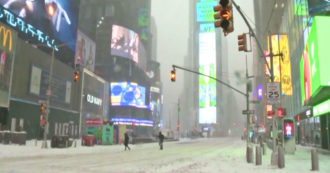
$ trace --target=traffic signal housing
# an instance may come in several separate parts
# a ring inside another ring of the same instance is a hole
[[[172,70],[170,76],[171,81],[174,82],[175,82],[176,78],[176,75],[175,70]]]
[[[79,80],[79,71],[75,71],[74,74],[74,82],[78,82]]]
[[[242,35],[238,35],[238,49],[239,51],[243,51],[247,52],[247,41],[246,34],[240,34]]]
[[[229,33],[233,32],[234,28],[233,29],[233,25],[232,6],[232,1],[230,0],[220,0],[219,3],[221,5],[214,6],[213,10],[214,10],[215,13],[214,16],[215,21],[214,24],[215,27],[219,27],[223,28],[223,31],[225,36]]]

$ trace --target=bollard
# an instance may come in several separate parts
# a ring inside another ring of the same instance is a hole
[[[285,167],[284,152],[283,148],[280,146],[278,148],[278,167],[280,168],[284,168]]]
[[[312,171],[320,170],[319,169],[318,157],[317,152],[315,148],[311,150],[311,157],[312,167]]]
[[[262,163],[261,146],[260,148],[260,146],[256,146],[256,156],[255,154],[256,158],[256,165],[261,165]]]
[[[248,146],[247,149],[246,158],[247,156],[247,161],[248,163],[252,163],[253,161],[253,148]]]

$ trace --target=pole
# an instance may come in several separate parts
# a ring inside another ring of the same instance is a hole
[[[246,86],[246,107],[248,108],[246,108],[248,112],[247,115],[247,146],[249,146],[249,136],[250,120],[249,105],[249,83],[247,83]],[[248,77],[248,72],[247,59],[247,55],[246,57],[246,77],[248,80],[249,75]]]
[[[178,138],[180,138],[180,125],[181,127],[180,122],[180,113],[179,115],[180,109],[180,100],[178,97],[178,115],[177,124]]]
[[[50,67],[50,71],[48,81],[48,87],[46,93],[47,100],[46,101],[46,112],[45,117],[46,125],[44,131],[43,137],[43,141],[42,148],[47,148],[47,138],[49,127],[49,118],[50,108],[49,110],[50,105],[51,89],[51,84],[53,72],[54,56],[54,48],[52,48],[52,53]]]
[[[277,164],[278,156],[277,158],[276,141],[277,136],[276,131],[277,133],[276,128],[276,115],[274,115],[274,117],[272,119],[272,128],[273,138],[272,142],[273,142],[272,152],[271,159],[271,163],[272,165],[276,165]],[[273,59],[274,54],[273,56],[272,44],[271,35],[269,32],[268,42],[269,40],[269,48],[270,52],[269,53],[271,69],[271,81],[273,84],[274,80]],[[276,107],[275,109],[273,104],[273,108],[275,111]]]

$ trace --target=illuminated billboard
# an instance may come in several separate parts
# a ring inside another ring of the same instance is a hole
[[[272,35],[271,38],[272,48],[273,54],[277,55],[281,53],[282,53],[282,57],[278,56],[274,56],[273,58],[274,78],[274,82],[281,82],[281,90],[283,95],[292,95],[292,85],[291,70],[291,66],[289,48],[288,36],[286,35]],[[270,63],[269,50],[270,52],[269,45],[269,39],[268,42],[268,50],[265,54],[267,55],[267,61],[270,68]],[[269,71],[265,71],[267,72],[265,73],[269,75]]]
[[[4,25],[0,24],[0,76],[0,107],[9,107],[10,94],[11,86],[12,73],[13,69],[14,56],[16,41],[17,33]]]
[[[76,46],[75,63],[81,65],[81,66],[86,68],[91,71],[94,71],[95,61],[95,51],[96,45],[94,41],[89,38],[89,37],[79,30],[77,32],[77,42]]]
[[[145,102],[145,97],[146,91],[145,87],[144,87],[133,82],[111,82],[111,105],[114,106],[131,106],[139,108],[147,108],[147,106]]]
[[[328,15],[330,11],[330,1],[328,0],[308,0],[308,10],[310,15],[323,14],[327,13]]]
[[[325,99],[329,96],[329,92],[323,92],[322,94],[323,89],[329,88],[330,84],[330,70],[329,66],[330,62],[329,53],[329,48],[328,43],[330,39],[330,35],[328,33],[328,29],[330,26],[330,17],[326,16],[314,16],[313,22],[310,33],[301,58],[300,63],[300,74],[301,90],[301,94],[302,104],[306,104],[313,97],[314,102],[309,104],[317,104],[317,101],[321,101]]]
[[[196,6],[196,18],[197,22],[212,22],[216,19],[214,19],[214,14],[213,7],[217,5],[218,5],[218,1],[214,0],[209,0],[207,1],[202,1],[197,3]]]
[[[112,25],[111,43],[110,44],[111,51],[111,55],[118,56],[130,59],[138,63],[139,59],[139,43],[140,45],[139,39],[139,35],[133,31],[121,26],[117,25]]]
[[[216,123],[217,119],[216,112],[216,99],[217,95],[216,88],[216,81],[207,77],[199,75],[199,124],[209,124]],[[199,72],[216,78],[216,36],[214,31],[210,31],[200,30],[203,31],[199,33]],[[202,24],[201,27],[202,29]]]
[[[78,15],[80,0],[71,1],[65,0],[0,0],[1,8],[1,12],[0,19],[9,25],[27,36],[32,38],[39,43],[45,44],[49,47],[54,47],[57,51],[60,47],[58,42],[64,43],[73,51],[75,50],[76,32],[78,24]]]

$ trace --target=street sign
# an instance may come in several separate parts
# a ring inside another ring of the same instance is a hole
[[[280,83],[278,82],[273,82],[271,83],[267,83],[267,103],[270,104],[279,104],[280,102]]]
[[[243,109],[242,114],[254,114],[255,112],[255,110],[244,110]]]

